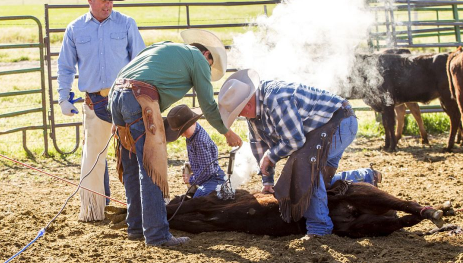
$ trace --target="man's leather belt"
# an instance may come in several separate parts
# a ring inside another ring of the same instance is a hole
[[[103,89],[97,92],[89,93],[90,94],[98,95],[103,97],[107,97],[109,93],[110,89],[111,88],[106,88],[104,89]]]
[[[140,81],[131,79],[119,78],[117,80],[116,78],[115,87],[114,85],[115,90],[128,89],[132,89],[132,90],[136,96],[139,95],[148,95],[151,99],[160,101],[159,100],[159,94],[157,88],[153,85]]]

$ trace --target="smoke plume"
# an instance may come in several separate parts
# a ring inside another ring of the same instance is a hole
[[[373,16],[366,10],[364,0],[339,0],[323,1],[289,0],[275,6],[271,17],[261,16],[254,21],[258,27],[234,37],[234,43],[229,55],[230,66],[240,69],[251,68],[257,70],[262,79],[272,79],[299,82],[340,94],[340,88],[339,81],[344,82],[350,74],[355,58],[355,52],[361,44],[365,47],[369,27],[374,21]]]

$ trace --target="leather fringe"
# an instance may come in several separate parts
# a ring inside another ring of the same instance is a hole
[[[337,128],[342,120],[351,115],[346,111],[341,109],[336,112],[328,123],[310,132],[306,136],[306,142],[303,147],[293,153],[289,158],[284,167],[281,175],[277,183],[274,188],[275,192],[275,197],[279,203],[280,212],[282,219],[286,222],[297,221],[301,219],[304,213],[309,207],[312,195],[314,191],[320,184],[320,172],[326,164],[333,136]]]

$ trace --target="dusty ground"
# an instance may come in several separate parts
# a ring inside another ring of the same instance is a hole
[[[425,221],[416,226],[385,237],[353,239],[331,235],[322,237],[307,243],[299,241],[300,235],[277,238],[236,233],[208,233],[193,235],[172,230],[173,235],[189,235],[193,241],[186,246],[171,249],[159,248],[145,248],[143,241],[127,241],[125,229],[111,229],[109,220],[93,223],[77,222],[79,199],[74,196],[46,234],[12,262],[463,262],[463,234],[454,234],[442,232],[422,237],[418,233],[433,229],[433,224]],[[401,151],[394,153],[386,153],[378,150],[383,141],[379,138],[370,139],[358,138],[345,155],[340,168],[345,170],[368,166],[372,163],[385,174],[380,188],[403,199],[416,200],[424,205],[433,205],[451,200],[455,209],[463,209],[463,148],[459,147],[452,153],[440,153],[446,140],[445,136],[431,137],[432,148],[422,147],[415,138],[407,138],[400,144]],[[74,186],[58,182],[45,175],[4,160],[0,160],[0,260],[7,260],[33,239],[37,234],[57,213],[68,196],[75,190]],[[41,161],[24,160],[33,166],[77,182],[79,167],[78,161],[47,160]],[[180,195],[185,189],[178,176],[170,176],[171,193]],[[124,201],[123,187],[113,175],[111,183],[114,198]],[[446,222],[463,226],[463,211],[454,216],[445,218]],[[244,188],[251,190],[260,190],[259,178],[255,176]],[[180,160],[170,160],[172,175],[180,172]]]

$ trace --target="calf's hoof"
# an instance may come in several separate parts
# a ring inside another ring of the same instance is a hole
[[[442,220],[443,215],[443,211],[441,210],[436,210],[432,213],[431,220],[438,228],[439,228],[443,227],[444,223],[443,218]]]

